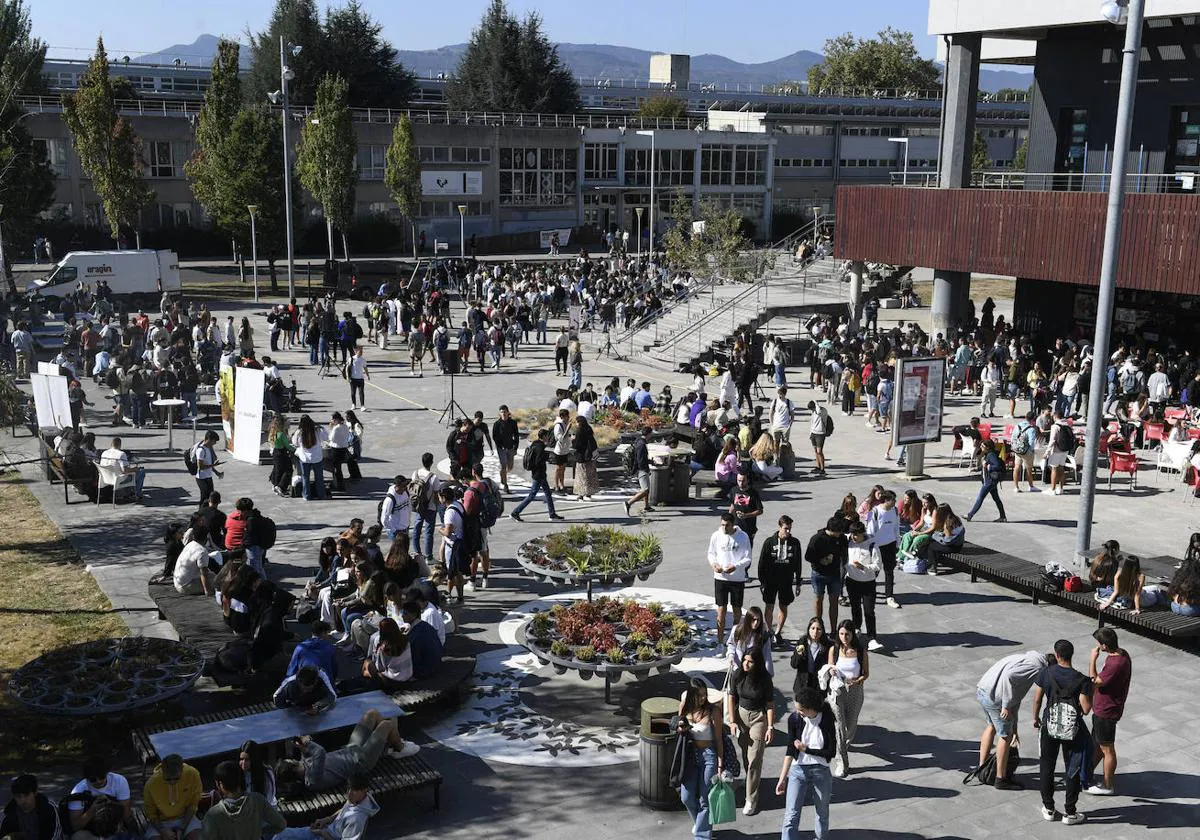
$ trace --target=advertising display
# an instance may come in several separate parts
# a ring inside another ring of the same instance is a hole
[[[458,196],[467,195],[478,196],[483,194],[483,171],[421,171],[421,185],[423,197],[436,196]]]
[[[905,358],[899,360],[896,371],[893,425],[893,445],[903,445],[940,441],[945,385],[945,358]]]
[[[68,394],[68,386],[67,377],[58,374],[56,365],[54,375],[33,372],[30,377],[38,424],[40,428],[64,429],[72,426],[72,419]]]
[[[259,464],[262,439],[262,425],[264,406],[264,396],[265,374],[262,370],[247,368],[235,368],[234,385],[233,457],[238,460],[254,464]]]
[[[572,228],[560,228],[540,231],[539,244],[541,249],[547,249],[551,247],[551,239],[553,234],[557,233],[559,237],[559,247],[566,247],[569,243]]]

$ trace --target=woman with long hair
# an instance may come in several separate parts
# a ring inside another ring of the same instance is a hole
[[[386,692],[392,692],[400,688],[413,677],[413,663],[407,635],[392,618],[384,618],[379,622],[378,629],[370,638],[362,668],[362,676],[371,680]]]
[[[293,471],[292,459],[295,448],[291,442],[289,432],[289,422],[285,416],[277,413],[272,418],[267,431],[267,438],[272,454],[272,468],[270,479],[274,493],[282,497],[290,494]]]
[[[1097,590],[1103,587],[1112,587],[1114,578],[1120,563],[1120,543],[1116,540],[1108,540],[1103,543],[1101,552],[1091,562],[1088,575],[1090,584]]]
[[[781,476],[783,468],[775,463],[778,453],[778,449],[771,434],[761,433],[753,446],[749,449],[749,453],[754,471],[768,480],[775,480]]]
[[[576,428],[572,443],[576,463],[575,467],[573,487],[578,500],[590,499],[598,490],[598,477],[595,459],[598,448],[594,432],[588,420],[579,414],[575,419]]]
[[[901,533],[905,534],[912,530],[921,521],[921,503],[917,491],[908,488],[904,493],[897,507]]]
[[[396,535],[384,560],[384,568],[390,580],[405,590],[428,572],[426,568],[423,572],[421,564],[410,552],[410,538],[407,531],[399,531]]]
[[[1167,592],[1170,603],[1170,609],[1174,614],[1190,617],[1200,617],[1200,563],[1193,560],[1186,560],[1175,573]]]
[[[730,490],[736,483],[739,457],[737,442],[737,438],[731,434],[724,437],[721,450],[717,458],[715,466],[715,478],[721,489],[716,494],[716,498],[726,498]]]
[[[695,676],[681,699],[678,711],[680,737],[690,738],[692,761],[683,770],[680,788],[680,797],[693,821],[693,836],[699,840],[706,840],[711,837],[711,825],[709,819],[708,794],[714,777],[723,770],[723,726],[722,715],[714,712],[708,697],[708,684],[702,679]]]
[[[340,559],[337,547],[337,540],[333,537],[324,537],[320,544],[318,554],[318,569],[305,587],[305,597],[309,600],[315,600],[318,592],[322,589],[333,585],[336,578],[336,572],[340,565]]]
[[[840,506],[833,512],[833,517],[839,519],[843,525],[843,534],[847,531],[850,525],[860,521],[858,510],[858,501],[856,497],[853,493],[848,493],[844,496]]]
[[[239,765],[243,772],[245,781],[244,792],[253,792],[261,794],[271,806],[275,806],[277,802],[275,776],[273,769],[264,761],[263,748],[255,740],[247,740],[241,746],[239,754]]]
[[[237,337],[240,355],[244,357],[253,355],[254,351],[254,332],[247,317],[243,317],[240,326]]]
[[[935,529],[935,516],[938,506],[936,498],[930,493],[925,493],[921,497],[920,517],[911,521],[910,530],[901,537],[899,545],[899,553],[918,554],[924,548]]]
[[[1114,606],[1119,609],[1129,609],[1135,615],[1140,613],[1142,609],[1158,605],[1160,594],[1159,590],[1145,589],[1146,578],[1140,566],[1140,558],[1134,555],[1126,555],[1121,561],[1111,587],[1104,587],[1096,589],[1096,598],[1099,602],[1099,609],[1103,610]]]
[[[763,755],[774,729],[775,718],[773,681],[767,669],[760,649],[748,649],[742,657],[730,682],[730,690],[726,696],[726,719],[740,750],[743,765],[746,769],[746,799],[743,813],[749,816],[757,814]]]
[[[1200,532],[1193,532],[1190,537],[1183,561],[1184,565],[1191,563],[1200,563]]]
[[[859,505],[857,510],[860,520],[865,523],[868,519],[873,508],[882,502],[885,489],[882,485],[877,484],[873,486],[868,494]]]
[[[328,434],[324,427],[318,427],[307,413],[300,417],[296,432],[291,436],[301,468],[303,498],[307,501],[314,499],[322,499],[326,497],[325,489],[323,461],[324,456],[322,445],[328,440]]]
[[[772,639],[770,628],[766,625],[762,611],[758,606],[751,606],[743,614],[740,621],[731,630],[727,639],[727,666],[730,671],[735,671],[740,668],[743,656],[749,652],[758,650],[764,659],[766,671],[773,677],[774,671],[770,647]]]
[[[798,641],[791,657],[791,665],[796,671],[793,686],[793,695],[805,687],[818,687],[818,672],[827,664],[829,651],[833,644],[826,631],[823,618],[815,615],[809,621],[804,637]]]
[[[864,698],[863,684],[869,676],[868,650],[859,637],[852,620],[847,619],[839,623],[834,644],[830,649],[828,663],[836,672],[844,689],[832,691],[834,702],[830,704],[834,709],[838,724],[838,758],[835,762],[834,775],[841,778],[849,772],[848,750],[855,736]]]
[[[360,460],[362,452],[362,444],[365,431],[364,427],[354,410],[347,410],[344,417],[346,425],[350,428],[352,434],[351,443],[351,460],[355,465]],[[354,473],[352,469],[350,477],[354,478]]]

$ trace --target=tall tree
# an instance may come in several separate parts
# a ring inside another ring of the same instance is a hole
[[[119,239],[122,226],[137,230],[142,208],[153,200],[154,193],[146,188],[142,175],[144,168],[141,141],[118,111],[114,91],[109,74],[109,65],[102,38],[98,38],[96,52],[81,77],[78,90],[63,97],[64,116],[84,172],[91,180],[92,189],[101,200],[114,239]]]
[[[247,103],[254,105],[266,102],[268,94],[281,88],[280,37],[289,45],[300,48],[297,55],[289,51],[285,57],[287,66],[295,73],[289,84],[289,100],[297,104],[311,104],[314,100],[318,81],[324,69],[326,52],[325,37],[314,0],[277,0],[267,29],[257,34],[249,33],[251,56],[250,68],[245,77],[244,91]]]
[[[340,73],[346,80],[348,89],[347,100],[351,107],[402,108],[407,105],[415,89],[414,78],[397,60],[397,51],[381,37],[382,27],[367,14],[356,0],[352,0],[345,6],[327,11],[324,28],[325,38],[324,70]]]
[[[392,139],[385,156],[385,184],[397,205],[400,213],[409,223],[412,239],[413,255],[416,256],[416,242],[415,219],[419,212],[422,193],[420,164],[411,123],[407,116],[401,116],[394,127]]]
[[[973,142],[972,155],[972,171],[979,172],[989,169],[991,163],[989,155],[988,145],[985,139],[981,133],[977,131]]]
[[[672,202],[672,226],[660,239],[669,263],[699,276],[712,275],[742,283],[751,278],[755,268],[755,263],[744,255],[751,245],[743,230],[744,225],[742,217],[730,207],[722,207],[707,199],[701,202],[698,214],[693,214],[692,198],[680,190]],[[698,230],[693,230],[696,220],[702,223]]]
[[[54,174],[46,161],[44,145],[35,143],[21,122],[25,114],[18,104],[17,97],[42,93],[46,89],[42,71],[46,48],[45,43],[32,37],[31,20],[22,0],[0,0],[0,203],[4,209],[0,217],[3,235],[9,242],[27,240],[32,233],[38,216],[51,206],[55,192]]]
[[[296,163],[299,180],[322,207],[328,226],[330,259],[334,258],[332,230],[335,225],[342,234],[344,253],[346,249],[346,230],[353,219],[357,168],[355,163],[356,139],[351,112],[347,104],[347,82],[342,76],[326,74],[321,80],[316,93],[316,103],[309,120],[303,125]]]
[[[934,62],[921,57],[911,33],[888,27],[878,33],[876,38],[860,39],[849,33],[825,41],[823,62],[808,69],[808,83],[811,91],[840,87],[877,89],[932,90],[940,86],[941,72]]]
[[[643,118],[678,119],[687,117],[687,103],[682,98],[662,95],[647,97],[639,106],[638,115]]]
[[[236,42],[223,39],[219,43],[212,67],[212,76],[196,126],[196,149],[193,156],[184,166],[184,172],[191,181],[193,193],[219,228],[234,236],[240,227],[228,227],[229,220],[247,215],[246,203],[228,189],[230,174],[238,164],[229,157],[228,146],[233,125],[242,107],[239,62],[240,47]]]
[[[259,256],[268,261],[271,289],[274,294],[279,292],[276,262],[286,251],[285,189],[282,176],[284,163],[282,145],[279,140],[282,128],[280,117],[265,106],[244,107],[234,119],[224,145],[224,155],[229,164],[221,186],[229,195],[217,202],[218,212],[224,215],[215,218],[218,226],[232,234],[240,242],[251,243],[250,219],[247,205],[257,205],[255,223]]]
[[[446,87],[447,102],[451,110],[484,110],[529,113],[572,113],[580,109],[578,87],[568,68],[562,64],[556,48],[543,33],[539,16],[532,12],[521,22],[510,14],[503,0],[493,0],[472,36],[453,77]]]
[[[1013,169],[1018,171],[1025,172],[1027,165],[1027,161],[1029,146],[1029,141],[1026,137],[1025,139],[1015,152],[1015,156],[1013,162]]]

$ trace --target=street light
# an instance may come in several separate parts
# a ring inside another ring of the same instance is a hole
[[[295,297],[294,272],[294,255],[290,158],[288,82],[295,78],[295,73],[286,63],[287,47],[283,36],[280,36],[281,89],[267,95],[270,103],[282,106],[282,133],[284,160],[285,224],[289,298]],[[291,47],[291,56],[296,57],[302,52],[302,46],[295,45]]]
[[[466,204],[460,204],[456,206],[460,216],[460,259],[465,260],[465,214],[468,208]]]
[[[654,256],[655,214],[655,200],[656,162],[655,145],[655,130],[640,130],[635,133],[641,136],[649,136],[651,140],[650,183],[650,203],[648,231],[649,235],[648,249],[651,262],[653,262]]]
[[[905,137],[899,138],[888,138],[889,142],[894,143],[903,144],[903,152],[904,156],[903,165],[902,185],[907,187],[907,182],[909,163],[909,142],[910,138]]]
[[[644,208],[640,206],[636,206],[635,211],[637,222],[637,259],[640,266],[641,254],[641,222]]]
[[[1145,0],[1123,0],[1103,3],[1100,14],[1117,25],[1126,20],[1126,27],[1114,142],[1115,150],[1110,178],[1092,362],[1093,382],[1103,382],[1094,375],[1103,371],[1109,359],[1112,318],[1116,293],[1116,274],[1119,256],[1127,163],[1127,150],[1130,144],[1141,44]],[[1089,388],[1084,458],[1077,526],[1076,561],[1082,569],[1090,550],[1100,432],[1103,422],[1104,386]]]
[[[252,243],[252,265],[254,292],[254,300],[257,304],[259,300],[258,272],[256,238],[256,215],[257,205],[247,205],[250,216]]]

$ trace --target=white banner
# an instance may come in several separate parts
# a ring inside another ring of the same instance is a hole
[[[422,196],[477,195],[483,195],[483,171],[421,171],[421,178]]]
[[[551,238],[554,233],[557,233],[559,237],[559,247],[566,247],[569,243],[572,228],[563,228],[559,229],[553,229],[540,231],[540,248],[545,249],[551,247]]]
[[[62,376],[59,365],[45,361],[38,361],[37,365],[39,374],[54,376]]]
[[[259,464],[262,439],[262,425],[264,406],[264,396],[265,374],[262,370],[247,368],[236,368],[234,383],[234,404],[233,455],[235,459],[254,464]]]
[[[31,373],[30,377],[39,428],[67,428],[72,426],[67,377],[60,375],[48,375],[40,373]]]

